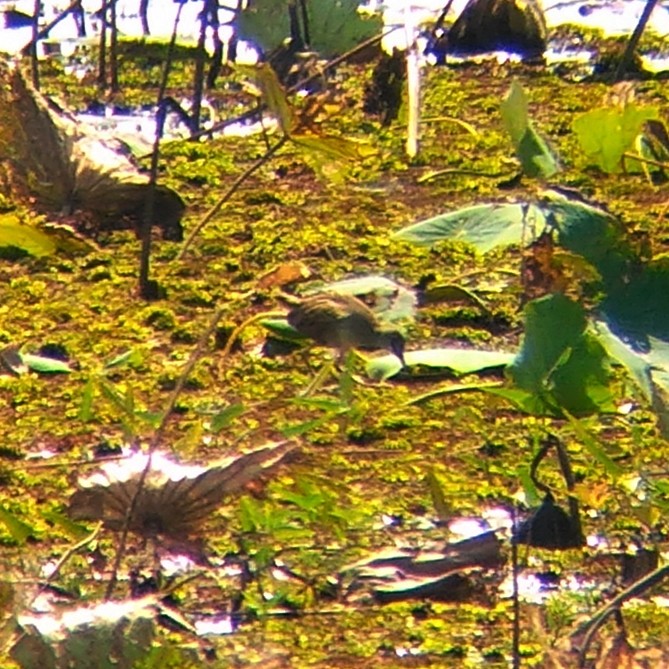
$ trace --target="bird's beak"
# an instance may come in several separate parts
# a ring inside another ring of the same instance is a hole
[[[406,363],[404,357],[404,341],[399,339],[393,342],[391,348],[392,353],[399,359],[403,367],[406,367]]]

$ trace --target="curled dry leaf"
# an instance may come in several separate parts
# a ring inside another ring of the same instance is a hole
[[[384,603],[414,599],[430,599],[440,601],[462,601],[472,597],[482,586],[481,574],[486,570],[498,567],[503,561],[500,551],[500,542],[494,532],[487,532],[472,538],[446,545],[437,551],[428,552],[412,550],[385,551],[347,567],[339,575],[349,582],[346,588],[348,600],[364,600],[369,593],[377,601]]]
[[[3,185],[0,190],[5,195],[31,204],[36,199],[41,208],[63,212],[86,212],[102,225],[114,228],[126,220],[138,226],[143,219],[145,200],[150,188],[148,175],[141,172],[126,144],[112,137],[106,138],[88,129],[64,109],[32,87],[20,70],[4,58],[0,58],[0,114],[3,120],[0,130],[0,159],[10,175],[11,192]],[[180,241],[183,235],[181,220],[186,204],[174,190],[159,184],[154,191],[155,220],[159,223],[165,238]]]
[[[280,287],[306,279],[311,276],[311,272],[307,266],[303,263],[297,261],[284,263],[274,268],[259,278],[258,283],[259,287],[265,289]]]
[[[131,531],[144,536],[163,535],[176,538],[190,536],[212,514],[228,495],[238,491],[248,483],[279,465],[296,446],[294,442],[279,442],[264,446],[248,453],[230,457],[206,467],[180,465],[161,453],[153,452],[148,474],[138,493],[141,478],[149,457],[148,453],[136,453],[128,459],[106,463],[95,473],[79,481],[80,489],[71,496],[68,513],[75,520],[101,520],[107,528],[116,531],[121,530],[133,499],[138,496],[129,526]]]

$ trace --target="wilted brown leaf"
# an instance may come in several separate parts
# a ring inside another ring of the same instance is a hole
[[[208,467],[182,466],[160,453],[152,454],[149,472],[140,489],[140,481],[148,458],[147,454],[138,453],[128,459],[105,463],[97,473],[79,481],[80,489],[71,496],[68,513],[75,520],[101,520],[107,528],[116,531],[122,530],[131,502],[136,496],[136,504],[129,526],[131,531],[144,536],[164,535],[169,537],[182,538],[192,534],[211,515],[227,496],[242,489],[246,484],[280,464],[286,455],[297,447],[294,442],[280,442],[262,447],[248,453],[230,457]]]
[[[282,264],[274,268],[260,277],[258,283],[259,288],[267,289],[281,287],[311,277],[311,272],[307,266],[301,262],[296,261]]]

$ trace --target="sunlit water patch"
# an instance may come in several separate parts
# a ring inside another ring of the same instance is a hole
[[[482,510],[480,517],[463,517],[454,519],[448,523],[448,531],[457,539],[465,539],[475,537],[490,531],[505,531],[509,532],[512,528],[513,522],[511,515],[508,510],[501,507],[493,507]]]
[[[149,600],[127,600],[117,602],[107,601],[94,606],[83,606],[61,611],[56,614],[29,614],[19,616],[19,623],[24,627],[28,625],[34,626],[43,636],[51,636],[59,632],[63,634],[79,627],[100,625],[119,620],[127,616],[134,616],[145,611]]]
[[[172,32],[179,5],[175,2],[152,0],[148,7],[148,23],[153,37],[168,37]],[[142,37],[143,33],[138,11],[139,3],[135,0],[117,0],[117,27],[121,37]],[[185,2],[183,6],[177,30],[181,43],[196,43],[199,30],[199,15],[201,11],[201,2]],[[17,53],[30,42],[32,35],[32,28],[28,25],[0,31],[0,42],[2,50],[9,53]],[[72,16],[67,16],[51,30],[49,36],[52,41],[69,40],[77,40],[78,36],[77,24]],[[100,21],[97,13],[101,7],[99,1],[83,0],[82,4],[85,11],[85,28],[88,36],[98,34],[100,27]],[[71,4],[66,0],[54,0],[43,3],[40,26],[47,25]],[[28,16],[32,15],[34,4],[31,0],[19,0],[15,1],[0,0],[0,12],[6,12],[11,9],[20,11]],[[223,23],[230,18],[230,14],[223,11],[220,18]],[[8,20],[4,16],[2,24],[6,26]],[[229,32],[228,27],[222,29]]]
[[[564,47],[555,44],[549,45],[548,49],[544,52],[544,57],[547,65],[550,66],[561,63],[571,63],[585,65],[591,62],[595,53],[591,51],[583,49]]]
[[[557,579],[549,579],[539,573],[525,571],[517,575],[518,597],[520,601],[535,604],[543,604],[550,598],[563,593],[594,594],[602,590],[602,585],[593,580],[582,578],[577,575],[572,575]],[[513,598],[514,588],[513,577],[510,573],[499,586],[499,593],[502,598]]]
[[[592,29],[600,29],[607,36],[624,35],[629,35],[638,22],[646,4],[646,0],[609,0],[602,2],[595,1],[551,2],[544,2],[544,11],[548,28],[566,24],[571,24]],[[669,13],[665,5],[658,4],[652,13],[647,27],[661,34],[669,33]]]
[[[182,575],[192,571],[198,567],[197,563],[189,556],[182,554],[169,554],[161,557],[160,564],[162,573],[168,578],[179,575]]]
[[[646,4],[645,0],[580,1],[544,2],[544,13],[548,29],[565,24],[601,29],[605,35],[629,34],[637,23]],[[444,0],[414,0],[410,4],[400,0],[369,0],[361,5],[362,11],[383,12],[385,31],[393,31],[384,38],[384,47],[391,51],[393,47],[406,48],[407,42],[406,22],[410,11],[410,22],[418,27],[433,23],[441,13],[445,4]],[[82,44],[89,44],[100,28],[99,1],[84,0],[86,37],[78,37],[77,24],[72,16],[67,16],[50,31],[47,50],[59,42],[61,55],[68,57]],[[33,29],[23,21],[10,21],[9,11],[18,11],[28,20],[34,8],[33,0],[0,0],[0,48],[7,53],[19,53],[30,41]],[[172,33],[179,3],[151,0],[148,5],[148,21],[152,38],[166,38]],[[143,36],[137,0],[117,0],[117,24],[121,37],[137,38]],[[201,2],[184,2],[177,32],[180,43],[195,44],[198,38]],[[669,34],[669,10],[660,3],[650,17],[648,28],[660,34]],[[225,24],[234,16],[230,10],[238,3],[229,0],[220,4],[218,36],[224,43],[231,37],[231,27]],[[65,0],[53,0],[44,3],[40,25],[44,26],[61,13],[70,3]],[[256,54],[249,45],[239,44],[238,55],[242,62],[252,62]],[[458,16],[468,0],[454,0],[448,16],[449,21]],[[207,41],[211,50],[213,33],[210,28]],[[43,56],[46,48],[40,45],[40,52]]]
[[[235,631],[236,627],[231,616],[216,616],[194,621],[194,627],[198,635],[202,636],[207,635],[227,635],[231,634]]]
[[[156,134],[156,107],[139,108],[135,110],[118,111],[111,107],[103,107],[92,112],[85,112],[74,115],[78,121],[85,124],[97,133],[124,140],[129,144],[138,156],[147,153],[151,150]],[[190,136],[190,130],[182,117],[175,112],[170,112],[166,115],[162,132],[162,136],[167,139],[184,139]],[[202,103],[202,112],[206,120],[200,123],[200,127],[204,130],[212,128],[217,120],[214,108],[205,98]],[[235,130],[241,135],[245,128],[243,123],[235,123],[234,129],[226,128],[220,133],[226,135],[235,134]],[[181,102],[184,111],[188,112],[188,104],[185,100]]]
[[[609,2],[569,2],[545,3],[544,11],[549,28],[567,23],[602,29],[605,34],[629,34],[638,20],[645,5],[645,0],[617,1]],[[86,36],[79,36],[77,23],[73,16],[68,16],[58,23],[38,45],[38,55],[61,58],[66,71],[81,79],[92,71],[85,52],[96,48],[100,26],[99,3],[84,0]],[[444,0],[415,0],[409,5],[399,0],[384,2],[370,1],[362,5],[364,11],[383,12],[385,29],[391,31],[384,39],[385,49],[406,48],[409,32],[405,29],[410,10],[410,23],[418,29],[419,52],[423,54],[428,43],[424,33],[444,9]],[[110,133],[129,143],[140,154],[148,153],[156,135],[155,110],[138,110],[122,114],[105,111],[102,115],[84,114],[77,117],[97,130]],[[33,10],[32,0],[0,1],[0,27],[0,49],[11,54],[19,53],[32,39],[32,28],[27,23]],[[152,40],[164,40],[171,34],[179,5],[175,2],[161,2],[150,0],[148,7],[148,20]],[[583,65],[583,76],[591,75],[592,52],[576,47],[567,47],[551,43],[544,55],[548,65]],[[117,0],[117,21],[121,37],[143,37],[137,0]],[[200,30],[199,20],[200,2],[183,3],[178,33],[180,43],[195,44]],[[168,139],[187,138],[191,132],[188,126],[177,114],[169,113],[163,135]],[[245,136],[261,132],[265,123],[236,123],[225,127],[219,133],[225,136]],[[652,14],[648,27],[664,34],[669,33],[669,11],[660,4]],[[54,0],[44,3],[40,26],[46,25],[62,12],[69,3],[64,0]],[[225,44],[231,36],[231,27],[225,23],[234,15],[226,9],[237,5],[231,1],[221,4],[218,36]],[[253,63],[258,55],[250,44],[240,43],[237,48],[238,63]],[[650,71],[660,71],[669,67],[669,60],[658,57],[646,58],[644,63]],[[205,101],[205,129],[214,125],[216,120],[214,108]],[[520,60],[518,56],[504,52],[483,55],[501,62]],[[466,0],[455,0],[449,14],[449,21],[458,15],[466,4]],[[212,29],[208,30],[208,49],[212,49]],[[449,63],[463,60],[449,54]],[[22,17],[23,21],[9,20],[14,16]]]
[[[47,460],[58,456],[59,455],[58,451],[45,447],[36,451],[32,451],[26,455],[26,459],[31,460]]]
[[[656,74],[660,72],[664,72],[669,71],[669,56],[655,55],[652,56],[648,55],[642,55],[640,58],[640,64],[645,71]]]

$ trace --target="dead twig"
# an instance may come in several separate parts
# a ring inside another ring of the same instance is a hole
[[[665,565],[638,580],[597,611],[592,617],[575,632],[572,636],[584,634],[579,651],[579,667],[585,667],[587,652],[597,632],[610,616],[620,610],[621,605],[626,601],[644,593],[649,589],[663,580],[669,573],[669,565]]]

